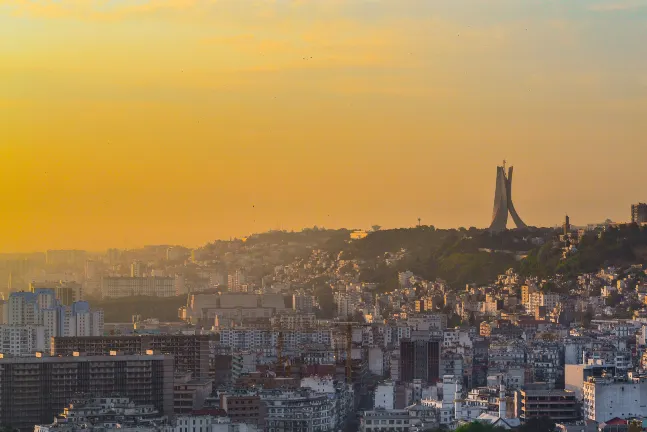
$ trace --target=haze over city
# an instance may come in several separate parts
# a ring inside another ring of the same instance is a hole
[[[472,0],[390,1],[293,0],[257,1],[250,0],[62,1],[0,1],[0,180],[4,186],[0,209],[0,252],[69,248],[100,249],[158,243],[199,245],[212,240],[280,228],[289,230],[312,226],[360,228],[414,226],[420,216],[422,223],[442,227],[487,227],[491,218],[496,165],[505,159],[515,166],[515,207],[529,226],[553,226],[568,213],[574,223],[629,220],[628,206],[643,199],[647,98],[647,62],[643,46],[647,36],[647,1]]]

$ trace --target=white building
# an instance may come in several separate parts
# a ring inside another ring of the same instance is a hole
[[[374,395],[374,409],[380,409],[393,410],[395,405],[395,386],[394,382],[390,381],[386,381],[376,387]]]
[[[0,353],[16,356],[32,356],[36,351],[48,352],[50,348],[50,336],[44,326],[26,325],[15,326],[9,325],[0,325]]]
[[[647,417],[647,377],[634,377],[630,372],[630,376],[627,380],[608,378],[590,378],[583,386],[584,410],[585,418],[602,423],[617,417],[621,419],[626,419],[634,417]]]

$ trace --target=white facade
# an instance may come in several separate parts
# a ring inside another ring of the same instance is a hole
[[[395,386],[392,381],[388,381],[384,383],[377,386],[375,390],[375,397],[374,406],[376,409],[380,408],[388,410],[394,409],[395,401]]]
[[[647,416],[647,381],[643,378],[638,378],[625,381],[615,381],[612,379],[602,379],[592,380],[585,382],[583,387],[584,407],[585,418],[602,423],[617,417],[621,419],[627,419],[633,417],[643,417]]]
[[[383,349],[380,347],[370,347],[368,350],[368,368],[371,373],[379,376],[383,376],[385,371],[385,358]]]
[[[16,356],[32,356],[36,351],[48,352],[50,348],[50,336],[44,326],[24,325],[17,326],[5,325],[0,325],[0,353]]]

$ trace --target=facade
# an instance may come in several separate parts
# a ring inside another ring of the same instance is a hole
[[[102,298],[116,298],[136,296],[172,297],[176,295],[175,286],[175,277],[102,277],[101,290]]]
[[[515,417],[520,418],[523,423],[530,418],[545,417],[549,417],[558,422],[573,422],[580,418],[579,407],[578,409],[575,393],[567,390],[556,390],[534,389],[527,388],[515,391]]]
[[[497,166],[497,173],[493,215],[490,227],[490,231],[502,231],[507,228],[508,214],[512,217],[517,228],[524,228],[528,226],[521,220],[514,207],[512,200],[512,183],[513,167],[509,167],[507,176],[505,172],[505,161],[503,166]]]
[[[274,390],[262,392],[262,399],[267,408],[266,431],[271,432],[294,432],[306,430],[311,431],[331,431],[336,425],[336,408],[334,399],[325,394],[302,388],[297,390],[289,391]]]
[[[255,425],[262,429],[264,428],[266,417],[266,412],[265,405],[258,393],[252,392],[239,391],[239,392],[224,393],[220,395],[220,406],[227,414],[233,423],[247,423]]]
[[[68,405],[70,400],[80,393],[93,395],[97,397],[108,397],[114,394],[129,398],[138,405],[152,405],[164,415],[173,415],[173,357],[166,355],[152,355],[127,355],[60,357],[0,358],[0,424],[23,429],[42,423],[47,424]]]
[[[631,219],[632,223],[642,224],[647,222],[647,204],[643,203],[638,203],[631,206]]]
[[[360,432],[369,432],[388,431],[405,432],[414,431],[414,426],[409,411],[405,410],[376,410],[372,411],[364,411],[362,414],[360,424]]]
[[[212,389],[212,380],[206,378],[198,379],[193,379],[190,372],[175,374],[174,387],[174,412],[177,414],[189,414],[195,410],[203,408],[206,399],[211,395]]]
[[[406,382],[413,382],[414,379],[420,379],[425,382],[431,384],[437,382],[440,378],[440,341],[412,340],[409,339],[400,341],[400,380]]]
[[[32,355],[38,351],[45,352],[49,351],[50,343],[50,338],[47,329],[43,326],[28,325],[20,326],[0,325],[0,353],[15,356],[27,356]]]
[[[228,275],[228,288],[229,292],[234,293],[246,292],[246,275],[244,269],[237,269],[236,271]]]
[[[55,337],[51,349],[51,356],[69,356],[76,352],[91,356],[102,355],[108,355],[112,350],[128,354],[139,354],[151,350],[173,355],[175,360],[175,370],[179,372],[192,372],[194,379],[209,377],[209,359],[210,351],[208,335],[190,335],[165,334],[161,335],[121,336],[79,337]]]
[[[587,419],[594,420],[600,423],[609,421],[615,418],[625,419],[647,417],[647,379],[643,377],[631,377],[627,379],[601,378],[590,378],[583,384],[583,396],[584,414]]]

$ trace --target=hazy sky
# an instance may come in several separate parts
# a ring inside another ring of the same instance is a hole
[[[421,220],[440,227],[487,226],[491,216],[497,164],[504,158],[515,166],[514,191],[517,211],[529,225],[554,225],[568,212],[573,223],[628,219],[630,203],[647,198],[647,0],[58,0],[0,0],[0,219],[0,252],[72,247],[87,248],[128,247],[149,243],[202,244],[209,240],[277,228],[292,229],[316,225],[329,227],[410,226]]]

